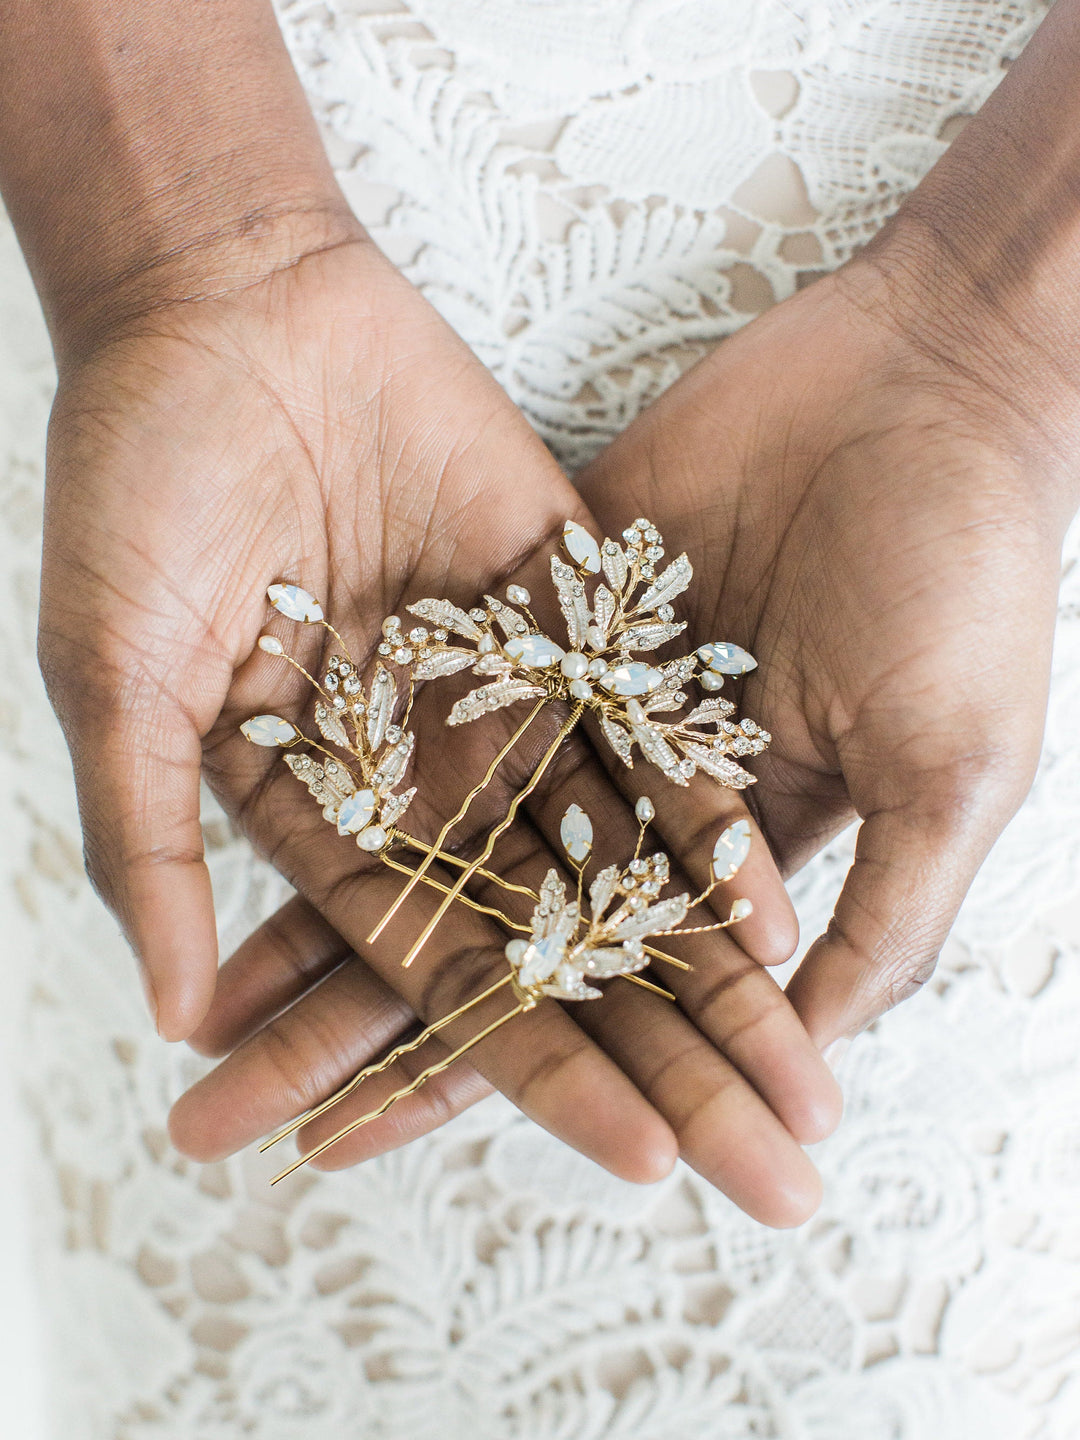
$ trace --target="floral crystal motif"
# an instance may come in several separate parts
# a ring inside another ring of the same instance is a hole
[[[733,720],[735,706],[714,693],[680,717],[661,719],[687,704],[686,685],[695,680],[707,693],[721,689],[725,675],[740,675],[756,667],[754,657],[730,642],[707,642],[687,655],[655,665],[633,657],[667,645],[686,629],[669,603],[688,587],[694,571],[685,553],[657,573],[656,564],[664,555],[661,534],[648,520],[638,519],[622,533],[622,543],[607,538],[600,544],[573,520],[564,527],[563,546],[570,563],[553,554],[550,573],[566,629],[565,644],[545,633],[529,608],[531,594],[520,585],[509,586],[505,602],[487,594],[483,604],[466,612],[445,599],[423,599],[406,607],[415,618],[428,623],[405,631],[398,616],[385,621],[379,655],[411,671],[417,680],[431,680],[469,669],[484,682],[456,702],[447,723],[457,726],[518,702],[547,697],[593,709],[608,744],[628,768],[634,764],[634,747],[671,782],[685,786],[699,769],[728,788],[743,789],[756,779],[737,760],[763,751],[772,737],[750,720]],[[600,575],[589,594],[586,581]]]

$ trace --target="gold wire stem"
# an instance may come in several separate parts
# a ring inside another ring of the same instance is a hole
[[[297,1117],[260,1146],[259,1153],[264,1153],[306,1124],[316,1119],[338,1104],[361,1085],[364,1080],[382,1072],[398,1059],[420,1047],[429,1038],[475,1005],[488,998],[512,980],[512,975],[508,973],[481,993],[446,1016],[427,1027],[410,1040],[393,1047],[382,1059],[365,1067],[325,1100]]]
[[[475,871],[475,874],[496,884],[506,891],[524,895],[535,903],[539,899],[538,892],[528,887],[508,881],[494,872],[481,867]],[[408,848],[427,855],[433,848],[405,832],[395,828],[392,837]],[[469,862],[449,852],[439,850],[434,852],[436,859],[460,869],[467,868]]]
[[[403,968],[409,968],[454,900],[459,896],[466,883],[490,857],[499,838],[511,825],[521,804],[535,789],[563,743],[580,719],[586,705],[578,701],[562,726],[525,786],[515,794],[504,817],[489,833],[484,849],[459,875],[453,886],[410,949],[402,963]],[[531,713],[527,725],[547,701],[545,697]]]
[[[355,671],[356,666],[345,642],[340,634],[330,622],[324,616],[319,623],[334,637],[341,649],[343,657],[352,665]]]
[[[686,972],[692,972],[694,967],[690,964],[651,946],[645,944],[643,948],[646,954],[653,958],[664,962]],[[694,933],[688,931],[676,933]]]
[[[668,933],[681,936],[707,933],[725,929],[739,922],[730,916],[727,920],[697,927],[686,928]]]
[[[531,1007],[534,1002],[523,1001],[491,1023],[475,1036],[440,1061],[422,1071],[407,1085],[391,1093],[379,1107],[342,1128],[312,1150],[302,1155],[291,1165],[272,1178],[271,1185],[275,1185],[318,1156],[360,1127],[382,1116],[397,1101],[414,1093],[423,1083],[441,1073],[475,1046],[507,1022]],[[426,1039],[431,1027],[423,1034]]]
[[[675,995],[662,987],[651,982],[638,975],[626,975],[622,977],[629,980],[659,995],[673,1003],[678,1003]]]
[[[485,905],[475,900],[465,892],[456,897],[471,910],[494,917],[507,928],[523,934],[531,933],[531,925],[514,921],[497,908]],[[414,876],[417,872],[410,867],[383,854],[383,862],[390,868],[409,876]],[[423,884],[449,895],[451,887],[429,875],[423,875]]]
[[[538,701],[528,716],[504,745],[490,764],[483,778],[469,791],[455,815],[446,822],[436,839],[428,855],[367,938],[369,944],[375,941],[423,877],[446,841],[451,831],[466,815],[473,801],[490,783],[501,763],[520,740],[548,701],[546,695]]]

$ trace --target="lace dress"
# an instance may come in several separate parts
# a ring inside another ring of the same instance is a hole
[[[249,1154],[201,1168],[171,1152],[162,1127],[167,1106],[202,1063],[152,1036],[126,950],[83,878],[68,762],[33,664],[44,423],[52,381],[44,330],[10,230],[0,228],[0,805],[14,886],[3,894],[4,990],[15,1010],[51,1412],[47,1440],[922,1440],[1073,1440],[1080,1431],[1080,966],[1080,759],[1073,741],[1080,698],[1080,535],[1067,548],[1046,751],[1034,790],[978,879],[932,984],[855,1043],[842,1065],[848,1118],[815,1155],[827,1185],[821,1214],[794,1233],[761,1229],[684,1167],[651,1189],[622,1184],[553,1140],[494,1096],[430,1137],[341,1175],[303,1176],[271,1193],[268,1167]],[[580,466],[710,345],[847,256],[881,224],[997,82],[1046,10],[1037,0],[412,0],[377,14],[362,0],[293,0],[280,18],[347,191],[377,239],[485,360],[568,468]],[[250,855],[209,803],[206,822],[225,950],[284,897],[284,884]],[[847,837],[795,883],[806,934],[823,926],[851,853]]]

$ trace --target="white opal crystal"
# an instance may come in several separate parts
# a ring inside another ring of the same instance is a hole
[[[308,592],[293,584],[287,583],[281,583],[268,586],[267,597],[274,608],[294,621],[309,623],[313,623],[323,619],[323,610],[318,601]]]
[[[649,693],[661,684],[664,677],[660,671],[642,662],[630,662],[612,667],[601,679],[601,684],[614,694],[626,696],[635,696]]]
[[[374,792],[369,789],[361,789],[345,799],[339,808],[337,814],[337,826],[339,834],[355,834],[368,826],[374,814],[376,799]]]
[[[254,717],[240,725],[241,731],[248,740],[258,745],[268,747],[289,745],[297,737],[298,733],[294,726],[280,717],[265,714]]]
[[[650,797],[642,795],[637,801],[635,807],[635,812],[639,822],[643,825],[650,823],[653,819],[655,815],[655,807]]]
[[[284,653],[282,644],[277,638],[271,635],[265,634],[259,637],[258,644],[259,648],[265,652],[274,655],[281,655]]]
[[[748,820],[743,818],[736,821],[722,832],[715,843],[712,860],[713,874],[717,881],[730,880],[737,872],[747,857],[751,844],[751,829]]]
[[[740,675],[756,668],[757,662],[747,651],[733,644],[725,642],[713,642],[699,647],[697,655],[711,670],[720,674]]]
[[[579,652],[575,651],[564,655],[560,662],[560,668],[563,675],[569,679],[574,680],[582,678],[587,673],[589,662],[585,655]]]
[[[370,825],[357,835],[357,843],[359,847],[367,851],[374,852],[380,850],[385,844],[387,840],[387,832],[379,825]]]
[[[564,939],[556,933],[528,945],[519,962],[518,979],[522,985],[528,987],[544,981],[554,974],[562,959],[565,947]]]
[[[591,574],[599,573],[601,566],[601,559],[599,546],[596,540],[578,523],[568,519],[564,527],[563,536],[563,545],[567,552],[580,568]]]
[[[549,668],[561,662],[566,652],[552,640],[542,634],[528,634],[523,636],[515,636],[506,642],[504,650],[512,659],[521,661],[524,665],[535,668]]]
[[[560,826],[560,836],[566,852],[573,861],[580,863],[587,858],[592,848],[593,838],[593,827],[588,815],[576,804],[571,804],[565,813]]]

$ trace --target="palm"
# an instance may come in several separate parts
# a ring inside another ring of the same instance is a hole
[[[818,284],[727,343],[640,418],[586,475],[582,492],[601,523],[628,502],[654,515],[674,542],[699,558],[697,630],[752,646],[762,665],[746,682],[746,705],[776,737],[760,763],[753,803],[782,866],[794,870],[855,814],[869,819],[829,937],[816,945],[789,992],[819,1044],[860,1027],[924,979],[977,864],[1031,781],[1044,713],[1059,536],[1052,517],[1038,514],[1029,478],[1021,483],[1010,434],[958,380],[951,390],[881,321],[868,319],[857,289],[865,283],[857,267],[843,277]]]

